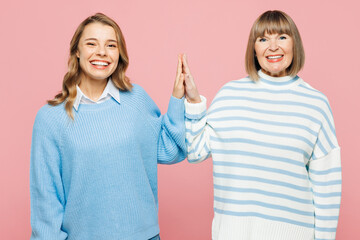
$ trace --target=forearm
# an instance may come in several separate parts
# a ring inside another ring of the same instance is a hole
[[[315,239],[335,239],[338,220],[341,196],[341,184],[342,180],[340,158],[340,149],[335,147],[329,154],[324,157],[311,161],[309,171],[310,179],[312,183],[314,196],[315,218]]]
[[[192,163],[200,162],[206,159],[210,156],[211,152],[210,148],[209,131],[209,126],[207,125],[206,106],[206,98],[201,95],[201,103],[190,103],[185,99],[185,111],[186,139],[188,155],[188,161]]]
[[[185,159],[186,155],[185,134],[184,109],[184,99],[179,99],[172,96],[170,100],[168,110],[166,114],[162,116],[161,123],[161,127],[158,145],[158,163],[165,164],[172,164],[177,163]]]

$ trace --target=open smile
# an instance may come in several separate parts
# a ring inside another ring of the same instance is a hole
[[[91,64],[94,68],[99,69],[106,69],[110,64],[110,62],[101,60],[93,60],[89,62],[91,63]]]
[[[279,62],[279,61],[283,60],[284,56],[285,55],[278,54],[280,55],[272,55],[266,56],[267,61],[271,63]]]

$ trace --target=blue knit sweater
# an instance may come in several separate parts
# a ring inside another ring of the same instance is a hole
[[[111,98],[102,104],[80,105],[73,122],[67,115],[63,104],[53,107],[46,105],[40,109],[35,119],[32,142],[30,178],[32,239],[54,239],[83,240],[100,239],[145,240],[159,234],[158,218],[157,163],[170,164],[182,161],[186,155],[183,100],[171,97],[167,113],[162,116],[155,103],[140,86],[134,85],[133,91],[120,92],[120,104]]]

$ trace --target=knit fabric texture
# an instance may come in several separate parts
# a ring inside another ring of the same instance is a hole
[[[341,196],[341,175],[340,152],[336,137],[332,113],[327,98],[297,76],[274,78],[259,72],[260,80],[255,82],[248,78],[232,81],[223,86],[214,99],[208,111],[206,111],[206,99],[202,96],[202,102],[197,104],[185,102],[186,122],[186,139],[188,147],[188,162],[198,163],[212,156],[213,164],[214,198],[214,216],[212,228],[212,240],[236,240],[240,239],[253,240],[286,240],[335,239]]]
[[[112,98],[102,103],[89,105],[80,103],[73,122],[67,115],[63,104],[54,107],[47,105],[41,108],[36,117],[33,130],[31,157],[30,179],[32,240],[41,239],[50,240],[54,239],[83,240],[101,239],[112,240],[130,240],[149,239],[159,234],[158,211],[157,163],[170,164],[182,161],[186,156],[184,110],[183,100],[171,97],[167,113],[163,116],[154,102],[140,86],[134,84],[134,88],[127,92],[120,91],[120,104]]]

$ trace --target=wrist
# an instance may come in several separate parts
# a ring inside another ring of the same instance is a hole
[[[185,96],[178,93],[174,93],[173,91],[172,96],[174,97],[178,99],[184,98],[182,97]]]
[[[187,99],[189,103],[194,103],[192,104],[196,103],[200,103],[201,101],[200,95],[196,96],[198,97],[193,98],[189,98]]]

